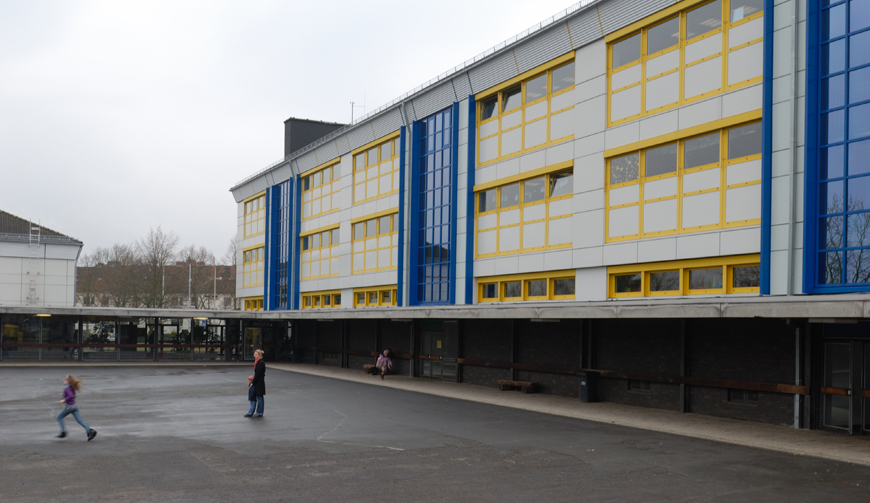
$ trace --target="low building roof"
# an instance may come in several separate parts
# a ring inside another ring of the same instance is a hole
[[[31,221],[25,219],[4,211],[0,209],[0,241],[15,242],[29,242],[30,238]],[[83,245],[81,241],[40,225],[37,226],[40,227],[40,243],[66,244]]]

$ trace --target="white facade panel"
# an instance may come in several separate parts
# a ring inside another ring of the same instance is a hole
[[[675,72],[647,82],[645,107],[647,111],[676,103],[679,99],[679,72]]]
[[[523,126],[525,130],[524,147],[527,148],[531,148],[539,146],[545,143],[547,139],[547,120],[539,120]]]
[[[617,90],[632,84],[638,83],[641,78],[641,65],[636,65],[611,74],[611,84],[610,89]]]
[[[639,230],[639,212],[637,206],[629,206],[631,207],[620,208],[613,210],[609,210],[608,217],[608,237],[617,237],[637,234]]]
[[[719,33],[702,40],[689,44],[685,48],[685,63],[689,64],[694,62],[721,52],[722,48],[722,35]]]
[[[551,245],[570,244],[573,240],[573,217],[569,216],[569,217],[549,220],[548,227],[548,235],[549,239],[548,244]]]
[[[763,71],[763,43],[757,43],[734,51],[729,54],[728,65],[728,84],[731,85],[761,76]]]
[[[717,57],[692,66],[685,69],[684,88],[684,96],[688,99],[709,92],[720,89],[722,85],[722,66],[721,57]]]
[[[682,220],[682,227],[685,228],[717,224],[720,220],[720,210],[719,203],[720,195],[718,191],[716,192],[706,193],[687,197],[683,197]]]
[[[611,121],[617,121],[640,113],[641,91],[641,86],[636,86],[611,95],[611,104],[610,117]]]
[[[674,50],[667,53],[647,60],[646,67],[646,78],[650,78],[665,72],[673,70],[679,66],[680,56],[679,50]]]
[[[755,40],[763,38],[764,20],[763,16],[756,19],[733,28],[729,30],[728,40],[729,48],[733,48]]]
[[[742,163],[729,165],[726,169],[726,185],[731,185],[760,180],[761,178],[761,160],[759,159],[758,159]]]
[[[657,199],[662,197],[675,196],[677,193],[677,177],[675,176],[644,183],[644,199],[647,200]]]
[[[673,230],[677,228],[677,203],[676,199],[667,200],[644,204],[644,215],[643,224],[645,233]]]
[[[514,227],[502,228],[499,233],[499,251],[504,252],[515,251],[519,249],[519,225]]]
[[[725,211],[726,223],[748,220],[757,219],[761,217],[761,185],[757,184],[726,190],[726,209]]]
[[[516,128],[516,129],[502,133],[501,136],[501,155],[503,156],[512,154],[520,151],[522,147],[522,128]]]
[[[712,168],[710,169],[684,174],[682,178],[682,189],[683,193],[688,193],[703,190],[711,189],[719,187],[720,183],[720,168]]]
[[[535,223],[523,225],[523,248],[532,248],[543,247],[545,244],[545,222],[535,222]]]
[[[550,116],[550,139],[554,140],[566,137],[574,134],[574,109],[570,109]]]
[[[639,201],[639,185],[636,184],[609,190],[609,206],[618,206],[630,203],[635,203]]]

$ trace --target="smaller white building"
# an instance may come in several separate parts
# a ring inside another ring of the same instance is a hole
[[[45,306],[65,307],[75,305],[76,293],[76,265],[83,243],[80,241],[6,212],[0,210],[0,305]]]

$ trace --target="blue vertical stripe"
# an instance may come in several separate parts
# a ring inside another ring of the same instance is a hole
[[[263,296],[263,309],[267,311],[271,309],[269,290],[271,283],[272,268],[270,262],[272,254],[270,248],[271,236],[274,231],[273,219],[271,214],[275,206],[272,201],[273,187],[268,187],[266,193],[265,199],[266,207],[265,211],[264,254],[264,260],[263,265],[264,269]]]
[[[406,129],[404,125],[400,129],[400,137],[399,178],[399,200],[398,223],[399,227],[398,232],[397,291],[397,307],[403,306],[404,280],[404,251],[405,253],[404,238],[405,206],[405,195],[406,157],[405,153],[406,145]]]
[[[476,102],[473,94],[468,97],[468,121],[467,168],[467,200],[466,223],[466,259],[465,304],[473,304],[473,267],[475,240],[475,197],[473,188],[475,183],[476,160]]]
[[[772,142],[773,68],[774,39],[773,35],[774,23],[774,0],[765,0],[763,44],[763,95],[762,118],[762,165],[761,188],[761,232],[760,255],[760,293],[765,296],[770,294],[771,239],[772,223]]]
[[[806,79],[805,106],[804,213],[803,293],[814,293],[817,279],[816,267],[817,261],[817,212],[818,160],[819,94],[819,55],[820,45],[819,22],[820,13],[819,0],[811,0],[807,2]]]
[[[295,189],[296,200],[292,203],[295,212],[295,216],[292,227],[289,233],[289,238],[291,245],[292,266],[293,290],[288,294],[292,295],[292,310],[299,310],[300,298],[299,290],[300,286],[300,272],[301,268],[299,248],[299,234],[301,227],[301,212],[302,214],[301,201],[302,201],[300,176],[297,175],[292,178]],[[293,190],[292,184],[290,189]]]
[[[451,205],[450,214],[451,218],[450,231],[451,238],[450,243],[450,253],[449,280],[450,282],[448,290],[449,293],[448,304],[455,304],[456,292],[456,278],[457,274],[456,269],[458,251],[456,246],[457,242],[457,230],[458,186],[458,157],[459,103],[455,102],[452,107],[451,152],[451,161],[452,167],[451,172]]]
[[[411,195],[409,207],[409,227],[410,237],[409,270],[409,305],[413,306],[418,304],[417,293],[417,271],[419,264],[418,256],[419,250],[419,169],[418,162],[420,146],[420,134],[421,126],[420,121],[416,121],[411,124],[411,159],[410,163]]]

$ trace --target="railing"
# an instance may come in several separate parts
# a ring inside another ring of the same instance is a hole
[[[53,244],[81,244],[83,243],[71,237],[63,236],[58,236],[42,234],[39,238],[39,243],[44,244],[48,243]],[[15,242],[30,243],[30,234],[0,233],[0,240],[10,242]]]
[[[311,143],[287,155],[235,184],[233,188],[238,187],[245,183],[258,177],[277,166],[294,158],[298,157],[343,134],[357,125],[403,102],[408,98],[479,63],[512,45],[517,43],[599,0],[582,0],[577,3],[512,37],[492,47],[420,85],[372,111],[367,113]]]

